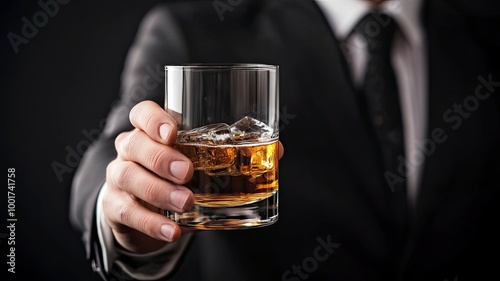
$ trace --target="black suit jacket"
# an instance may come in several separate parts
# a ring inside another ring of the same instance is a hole
[[[161,4],[147,14],[125,65],[120,102],[113,108],[101,138],[91,146],[83,158],[74,180],[71,207],[71,221],[82,232],[89,259],[97,268],[101,267],[100,250],[95,231],[95,202],[99,189],[104,182],[106,166],[116,155],[113,142],[118,133],[133,128],[128,120],[128,110],[140,100],[151,99],[163,105],[164,89],[159,73],[163,73],[163,65],[186,62],[252,62],[280,64],[281,139],[287,151],[280,162],[280,217],[275,225],[260,229],[240,231],[206,231],[195,235],[170,280],[480,280],[495,272],[498,260],[499,232],[492,227],[498,223],[498,205],[500,181],[500,123],[498,39],[498,14],[459,2],[429,1],[424,3],[422,16],[427,44],[428,82],[428,135],[422,142],[423,175],[415,216],[408,220],[408,232],[402,235],[394,226],[394,217],[387,199],[391,192],[386,186],[377,153],[362,115],[342,50],[320,9],[311,0],[232,1],[237,6],[218,15],[211,1],[184,1]]]

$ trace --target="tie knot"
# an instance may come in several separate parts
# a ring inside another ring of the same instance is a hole
[[[355,27],[353,31],[359,34],[367,41],[369,50],[373,51],[382,50],[388,50],[391,45],[392,40],[397,29],[397,24],[395,20],[390,16],[384,13],[373,11],[365,15],[358,23]]]

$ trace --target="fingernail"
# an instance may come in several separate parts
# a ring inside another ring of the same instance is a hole
[[[174,233],[174,230],[172,226],[167,224],[165,224],[161,226],[160,230],[162,235],[170,241],[171,241]]]
[[[182,210],[184,210],[184,208],[189,197],[189,193],[183,190],[175,190],[170,193],[170,200],[173,205],[178,208]]]
[[[181,161],[175,161],[170,164],[170,171],[172,175],[176,178],[180,180],[184,180],[188,172],[189,167],[188,164],[188,163]]]
[[[159,129],[159,131],[161,139],[166,141],[168,138],[170,134],[171,130],[171,126],[168,124],[162,124]]]

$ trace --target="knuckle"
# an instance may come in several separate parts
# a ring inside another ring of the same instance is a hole
[[[143,193],[143,200],[149,203],[153,203],[158,200],[159,196],[160,186],[154,181],[144,182]]]
[[[116,200],[113,200],[112,196],[107,194],[104,194],[102,200],[102,211],[104,216],[109,224],[113,224],[114,226],[117,221],[116,212],[113,210],[116,210]]]
[[[143,106],[144,102],[141,102],[136,104],[130,109],[129,114],[129,120],[133,123],[138,113],[136,112]]]
[[[157,122],[158,118],[158,110],[155,108],[159,106],[155,102],[148,100],[139,103],[134,106],[131,110],[129,114],[129,118],[132,124],[134,124],[143,129],[150,129],[150,126],[155,126],[154,122]]]
[[[145,216],[141,217],[138,223],[138,227],[145,233],[149,234],[150,235],[154,233],[154,217],[152,216]]]
[[[121,204],[121,201],[117,200],[116,199],[116,193],[109,188],[109,186],[103,191],[102,200],[102,211],[105,218],[110,226],[115,226],[121,224],[120,217],[118,216]]]
[[[116,159],[112,161],[106,166],[106,181],[109,182],[114,183],[114,176],[116,169],[117,161]]]
[[[130,132],[123,132],[121,133],[116,137],[114,141],[114,145],[116,150],[117,150],[118,152],[121,147],[121,143],[126,137],[129,133]]]
[[[113,213],[113,212],[109,210],[113,207],[113,202],[114,201],[110,200],[111,196],[110,192],[105,190],[103,191],[102,200],[102,209],[103,213],[107,218],[108,216],[108,215]]]
[[[163,149],[157,149],[151,151],[149,157],[151,165],[151,167],[154,171],[159,172],[157,171],[162,171],[162,168],[168,156],[167,152]]]
[[[129,195],[128,200],[123,201],[118,210],[118,217],[120,221],[127,225],[131,226],[133,222],[132,220],[134,212],[136,211],[139,206],[139,204],[136,199]]]
[[[154,132],[156,127],[158,126],[158,120],[160,120],[160,116],[158,116],[158,112],[154,111],[153,111],[145,117],[144,124],[145,127],[148,132]]]
[[[130,132],[127,136],[123,138],[123,139],[120,143],[120,147],[122,151],[126,153],[130,149],[132,140],[135,138],[133,137],[137,134],[134,132]]]
[[[127,184],[130,180],[134,170],[134,166],[132,163],[128,162],[122,162],[113,170],[112,175],[113,181],[116,185],[122,189],[127,186]]]
[[[119,151],[121,151],[122,156],[127,157],[133,157],[134,149],[134,144],[137,143],[137,140],[140,136],[139,132],[135,130],[130,132],[129,132],[125,138],[121,141]]]

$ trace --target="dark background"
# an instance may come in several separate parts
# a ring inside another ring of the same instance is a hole
[[[82,131],[98,132],[113,102],[118,98],[121,69],[128,49],[135,35],[139,22],[146,11],[158,1],[145,0],[121,1],[72,0],[65,4],[60,4],[54,0],[41,0],[58,4],[59,9],[33,32],[27,43],[20,44],[17,54],[7,36],[11,32],[23,37],[24,17],[33,24],[33,16],[43,10],[37,1],[2,1],[1,9],[2,30],[1,34],[1,110],[4,123],[2,134],[2,157],[4,178],[8,168],[15,168],[16,180],[15,196],[16,204],[15,215],[17,219],[15,233],[15,274],[8,273],[6,261],[8,253],[7,237],[10,233],[7,228],[7,185],[0,190],[0,280],[7,280],[74,280],[101,280],[92,272],[89,262],[85,260],[85,251],[79,235],[70,225],[68,215],[70,187],[75,165],[90,139]],[[52,166],[56,162],[68,168],[59,179]],[[40,15],[39,24],[45,21]]]
[[[89,263],[86,259],[79,233],[71,227],[68,216],[70,188],[76,165],[90,141],[88,131],[92,135],[101,131],[101,126],[119,93],[120,75],[128,49],[134,38],[139,22],[146,11],[160,1],[155,0],[109,1],[85,0],[58,0],[67,4],[60,4],[55,0],[40,0],[45,3],[57,3],[58,10],[45,19],[37,18],[44,23],[32,30],[27,42],[19,45],[17,54],[7,35],[23,36],[26,23],[24,19],[33,24],[33,17],[44,11],[37,0],[27,1],[1,0],[0,89],[1,93],[0,110],[3,119],[1,156],[3,163],[4,178],[8,168],[15,168],[16,179],[15,198],[16,202],[15,215],[17,219],[15,233],[15,274],[8,273],[6,260],[9,253],[7,221],[7,185],[3,186],[0,192],[0,280],[101,280],[92,271]],[[483,5],[495,1],[466,1],[442,0],[452,3],[462,10],[473,14],[479,11],[485,14],[498,13],[497,5]],[[54,170],[54,163],[61,169],[59,178]]]

